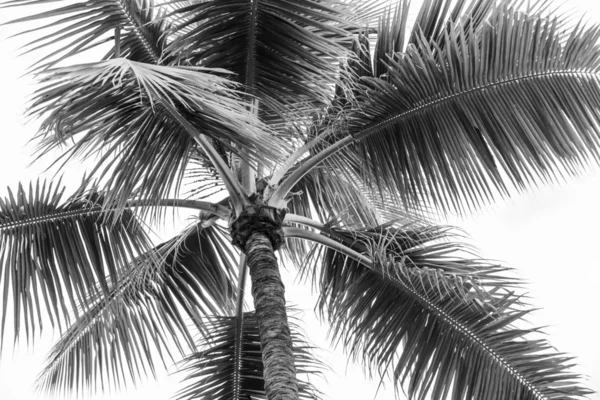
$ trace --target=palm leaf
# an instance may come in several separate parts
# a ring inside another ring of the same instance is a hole
[[[288,105],[297,104],[328,104],[334,88],[330,85],[338,75],[338,59],[346,57],[346,49],[351,42],[348,6],[343,2],[332,0],[325,1],[305,0],[261,0],[257,1],[243,0],[212,0],[181,7],[175,15],[180,17],[180,23],[176,23],[172,34],[174,38],[168,47],[169,53],[179,55],[181,59],[196,65],[223,68],[233,72],[237,81],[245,85],[248,93],[259,98],[267,120],[270,114],[278,115],[285,112]]]
[[[522,10],[531,15],[547,16],[550,8],[550,0],[545,0],[525,3],[521,0],[504,0],[501,4],[496,0],[461,0],[457,1],[445,0],[425,0],[420,3],[419,9],[413,22],[410,14],[413,10],[408,0],[399,0],[389,6],[381,15],[376,32],[376,38],[374,47],[372,72],[374,77],[381,77],[387,73],[388,68],[387,61],[396,53],[402,53],[407,51],[407,46],[413,45],[418,47],[423,37],[429,41],[437,43],[442,50],[447,44],[444,39],[446,31],[455,23],[462,21],[465,25],[464,32],[479,32],[489,18],[499,7]],[[409,31],[409,22],[413,23]]]
[[[203,154],[196,152],[191,155],[185,172],[184,185],[188,190],[185,197],[201,199],[209,198],[227,190],[220,178],[218,172],[206,158]],[[222,147],[217,149],[223,159],[227,161],[228,155]]]
[[[397,53],[407,52],[407,45],[418,46],[422,37],[435,42],[442,48],[445,44],[444,39],[444,31],[453,23],[460,21],[466,14],[465,24],[477,32],[490,15],[498,6],[498,0],[462,0],[454,2],[447,0],[423,0],[415,17],[411,18],[412,8],[408,0],[399,0],[391,3],[378,12],[377,29],[366,29],[358,35],[353,44],[352,51],[358,57],[349,60],[348,65],[354,77],[372,76],[385,78],[388,68],[388,59]],[[537,2],[528,8],[527,12],[542,15],[547,11],[549,4],[545,2]],[[509,0],[503,2],[504,6],[509,8],[522,5],[521,0]],[[371,46],[374,52],[371,55]]]
[[[421,204],[425,201],[445,211],[463,211],[476,208],[500,195],[507,195],[512,187],[522,189],[533,183],[556,180],[565,174],[574,174],[592,157],[597,158],[598,134],[598,86],[599,50],[595,44],[600,34],[600,28],[576,26],[563,34],[564,24],[535,13],[530,15],[506,7],[496,8],[477,27],[475,14],[468,15],[456,22],[448,22],[435,41],[421,33],[416,43],[408,46],[406,52],[389,54],[385,79],[363,78],[364,89],[358,100],[360,109],[347,121],[350,134],[360,143],[354,151],[361,157],[373,185],[398,189],[404,204]]]
[[[473,31],[478,31],[488,18],[497,8],[499,4],[497,0],[462,0],[455,2],[444,0],[425,0],[420,8],[406,44],[417,45],[423,36],[431,41],[439,42],[443,46],[443,40],[446,30],[454,23],[463,19]],[[380,53],[379,62],[384,62],[388,55],[404,50],[404,40],[399,41],[396,48],[390,47],[390,42],[386,39],[386,45],[381,46],[387,50]],[[547,8],[543,1],[527,9],[529,13],[542,14]],[[500,7],[512,8],[519,7],[521,0],[507,0]],[[408,18],[403,14],[409,14],[407,5],[397,10],[397,17],[404,19]],[[394,29],[395,22],[391,21],[388,27]],[[405,21],[402,26],[407,26]]]
[[[266,399],[263,376],[263,366],[257,318],[254,312],[243,313],[241,324],[236,317],[210,317],[211,335],[199,345],[205,349],[186,358],[183,370],[188,372],[186,379],[188,386],[179,392],[178,399],[193,399],[202,398],[218,400]],[[313,348],[306,343],[297,326],[290,323],[294,345],[293,350],[297,372],[302,376],[321,373],[322,365],[312,354]],[[320,399],[320,394],[309,381],[299,380],[299,393],[301,399]]]
[[[42,22],[46,23],[20,33],[25,34],[39,33],[39,37],[32,41],[26,47],[28,51],[37,51],[47,47],[52,51],[38,62],[36,69],[46,69],[72,56],[114,40],[112,34],[116,29],[120,29],[120,56],[136,61],[157,64],[161,59],[166,40],[166,28],[164,20],[156,17],[152,0],[111,0],[107,1],[79,0],[66,4],[60,1],[50,7],[47,0],[8,0],[0,4],[0,8],[28,6],[37,10],[26,17],[14,20],[9,23]],[[115,55],[115,48],[107,47],[111,49],[105,57],[108,58]]]
[[[367,187],[364,183],[361,176],[351,163],[337,164],[341,157],[335,156],[325,161],[326,167],[314,169],[304,176],[292,190],[287,206],[289,213],[308,218],[318,223],[349,229],[364,229],[368,227],[391,222],[403,224],[416,223],[422,223],[428,220],[427,213],[423,212],[415,213],[396,203],[391,196],[384,198],[372,188]],[[315,249],[313,244],[301,239],[287,238],[286,245],[283,249],[289,259],[301,270],[306,265],[310,265],[309,259],[313,257],[312,253]]]
[[[60,328],[69,321],[69,313],[77,309],[78,305],[87,305],[88,295],[109,293],[109,281],[115,281],[131,261],[151,247],[146,230],[129,210],[122,211],[118,217],[111,210],[106,208],[105,198],[100,192],[79,190],[69,198],[63,199],[64,189],[38,182],[27,189],[20,185],[15,194],[9,189],[7,198],[0,199],[0,286],[2,306],[1,338],[3,336],[10,303],[14,308],[14,321],[15,337],[19,336],[23,327],[27,338],[33,338],[35,329],[41,329],[44,315],[48,315],[52,325]],[[140,262],[153,262],[146,257],[141,257]]]
[[[507,284],[515,284],[501,275],[502,269],[479,260],[464,258],[463,246],[439,241],[448,235],[437,227],[414,230],[378,228],[368,232],[335,232],[335,236],[352,249],[374,260],[370,268],[351,257],[331,249],[325,251],[321,276],[321,291],[320,310],[332,325],[333,342],[341,342],[352,358],[363,362],[372,372],[383,378],[392,378],[396,389],[405,388],[409,399],[555,399],[581,399],[590,392],[579,385],[577,375],[569,371],[569,358],[552,350],[551,346],[537,335],[538,331],[521,327],[528,310],[522,310],[517,297],[501,290]]]
[[[293,189],[288,206],[290,212],[323,222],[336,218],[346,226],[353,227],[363,227],[381,223],[381,216],[375,205],[368,201],[367,197],[354,182],[345,179],[344,171],[339,171],[327,169],[315,169],[305,176]]]
[[[184,168],[198,145],[189,129],[189,125],[236,153],[243,153],[246,159],[260,151],[264,161],[274,157],[278,150],[278,142],[265,131],[239,100],[234,83],[216,74],[223,71],[192,67],[175,67],[153,66],[122,59],[116,59],[97,63],[50,70],[44,80],[45,86],[38,91],[31,109],[32,114],[44,117],[40,133],[42,154],[72,139],[74,143],[66,155],[68,159],[81,155],[90,156],[102,149],[104,153],[98,162],[94,173],[100,178],[106,178],[105,184],[111,199],[122,205],[134,195],[160,204],[160,200],[179,190]]]
[[[151,265],[136,260],[117,282],[109,294],[95,297],[94,305],[75,322],[51,350],[44,369],[37,381],[38,387],[49,392],[57,393],[75,391],[78,395],[86,387],[96,391],[107,386],[118,387],[148,374],[154,375],[156,368],[155,359],[160,360],[166,369],[166,362],[195,349],[193,336],[198,333],[205,335],[210,333],[202,320],[208,315],[229,313],[235,306],[235,276],[237,269],[234,260],[235,255],[222,229],[215,225],[204,228],[201,223],[191,227],[179,237],[160,245],[151,251],[153,259],[159,260],[159,264]]]
[[[361,59],[363,65],[357,66],[362,68],[365,71],[359,76],[366,76],[370,75],[379,77],[387,71],[387,67],[386,63],[389,55],[403,51],[406,45],[407,27],[409,16],[409,4],[407,0],[397,2],[395,10],[391,7],[383,13],[379,22],[377,32],[377,39],[375,42],[373,58],[371,60],[370,45],[367,35],[361,35],[357,38],[361,43],[360,52],[363,53]],[[416,29],[422,25],[422,18],[417,18],[414,25]],[[427,9],[428,3],[432,2],[427,0],[422,5],[421,10]],[[422,16],[422,11],[418,16]]]

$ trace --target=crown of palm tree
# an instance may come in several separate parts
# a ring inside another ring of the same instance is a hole
[[[76,0],[59,2],[11,22],[40,24],[22,33],[32,38],[26,50],[46,52],[31,69],[42,81],[29,110],[41,119],[39,157],[56,148],[66,149],[57,164],[96,156],[97,164],[73,195],[64,200],[59,185],[38,183],[0,200],[0,290],[2,301],[2,335],[12,305],[15,331],[30,339],[46,317],[62,334],[37,382],[50,393],[121,385],[156,371],[157,363],[183,359],[189,385],[178,394],[183,399],[281,399],[320,398],[321,392],[304,378],[323,367],[294,325],[288,323],[275,250],[319,290],[318,314],[331,325],[333,343],[343,346],[351,357],[413,399],[581,399],[590,393],[570,369],[569,360],[522,322],[530,309],[519,294],[522,285],[506,268],[480,259],[455,231],[434,222],[440,215],[469,212],[515,191],[577,173],[589,161],[597,161],[600,136],[600,28],[584,26],[552,12],[548,1],[529,6],[518,0],[424,0],[413,22],[407,0],[394,2],[337,0],[215,0],[193,1]],[[177,236],[155,246],[147,236],[146,219],[162,219],[164,207],[190,207],[200,211],[196,221]],[[0,7],[47,6],[43,0],[3,0]],[[249,272],[256,312],[245,310],[244,290]],[[70,64],[75,54],[104,55],[98,63]]]

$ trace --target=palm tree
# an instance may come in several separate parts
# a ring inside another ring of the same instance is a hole
[[[2,7],[30,6],[27,15],[13,23],[34,22],[29,49],[44,54],[32,70],[42,81],[29,112],[42,120],[38,137],[40,156],[58,148],[65,151],[56,162],[64,167],[77,158],[94,159],[95,167],[72,195],[65,197],[60,184],[41,182],[19,187],[0,202],[0,277],[3,335],[10,307],[13,311],[15,334],[31,340],[46,318],[63,333],[38,380],[41,389],[58,392],[118,385],[155,371],[157,361],[184,359],[189,384],[178,395],[183,399],[283,399],[318,398],[318,389],[300,378],[322,367],[288,316],[276,250],[320,292],[318,312],[331,326],[333,340],[371,372],[391,381],[412,399],[579,399],[590,393],[569,369],[569,359],[522,322],[531,310],[520,294],[521,283],[503,267],[478,258],[453,230],[433,222],[450,213],[465,214],[510,193],[576,173],[590,161],[598,159],[600,80],[600,31],[551,12],[549,1],[530,5],[517,0],[424,0],[411,27],[409,1],[263,0],[134,1],[130,0],[79,1],[3,0]],[[156,246],[148,237],[147,223],[163,221],[170,206],[197,209],[197,220],[177,236]],[[104,51],[101,62],[73,64],[73,56]],[[255,312],[244,309],[244,291],[249,273]]]

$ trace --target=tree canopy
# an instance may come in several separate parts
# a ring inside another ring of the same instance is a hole
[[[12,24],[35,23],[34,28],[18,33],[31,38],[25,50],[41,54],[30,71],[40,80],[28,113],[41,121],[36,138],[39,157],[58,149],[63,153],[54,162],[65,168],[82,158],[95,163],[75,192],[66,197],[60,183],[42,182],[21,185],[0,201],[0,297],[2,301],[1,336],[11,313],[15,335],[31,340],[46,321],[61,334],[38,380],[39,388],[54,393],[118,386],[155,372],[158,365],[180,360],[189,375],[180,399],[319,399],[321,391],[307,378],[323,366],[288,314],[278,259],[288,261],[320,293],[316,311],[331,328],[331,338],[372,375],[388,382],[409,399],[581,399],[591,393],[571,369],[571,361],[524,321],[532,309],[523,298],[522,282],[507,268],[479,257],[457,232],[443,225],[444,215],[464,215],[518,191],[573,175],[597,160],[600,135],[600,27],[577,23],[553,10],[549,1],[531,3],[514,0],[424,0],[412,21],[409,2],[323,0],[89,1],[3,0],[0,9],[27,6],[28,13]],[[168,207],[194,208],[198,216],[178,235],[157,244],[150,240],[148,224],[163,221]],[[246,307],[245,288],[250,285],[255,311]],[[75,61],[92,54],[101,61]]]

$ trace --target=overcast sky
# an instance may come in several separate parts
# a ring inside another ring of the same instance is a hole
[[[544,187],[494,206],[467,220],[451,221],[464,227],[486,258],[500,260],[517,271],[522,278],[530,283],[531,303],[544,309],[535,313],[530,319],[534,326],[545,325],[551,343],[561,351],[575,356],[579,365],[577,371],[590,376],[590,388],[600,391],[600,353],[598,321],[600,268],[598,234],[600,227],[600,172],[592,169],[558,187]],[[35,132],[35,125],[26,124],[23,112],[27,94],[31,92],[32,82],[27,78],[20,78],[32,58],[15,58],[18,42],[4,40],[12,30],[0,27],[0,51],[2,55],[0,81],[0,197],[6,194],[5,186],[15,187],[19,181],[26,183],[42,174],[44,165],[29,167],[33,147],[26,144]],[[22,344],[12,354],[10,341],[0,361],[0,396],[6,400],[44,399],[46,397],[33,394],[32,383],[42,366],[43,360],[55,336],[50,332],[46,332],[33,348]],[[340,350],[326,356],[333,370],[328,376],[328,382],[320,386],[331,399],[374,399],[378,384],[365,380],[359,367],[347,366]],[[176,380],[163,374],[158,382],[148,381],[139,388],[118,394],[96,396],[92,399],[169,399],[177,389]],[[568,1],[570,7],[586,12],[587,18],[600,20],[600,8],[595,1]],[[307,288],[297,287],[290,278],[286,284],[288,299],[296,303],[307,297]],[[307,323],[313,341],[322,345],[327,331],[316,326],[314,320]],[[377,399],[391,399],[391,391],[380,390]],[[312,303],[300,303],[306,310],[307,319],[311,314]],[[75,168],[69,175],[78,178],[80,171]]]

